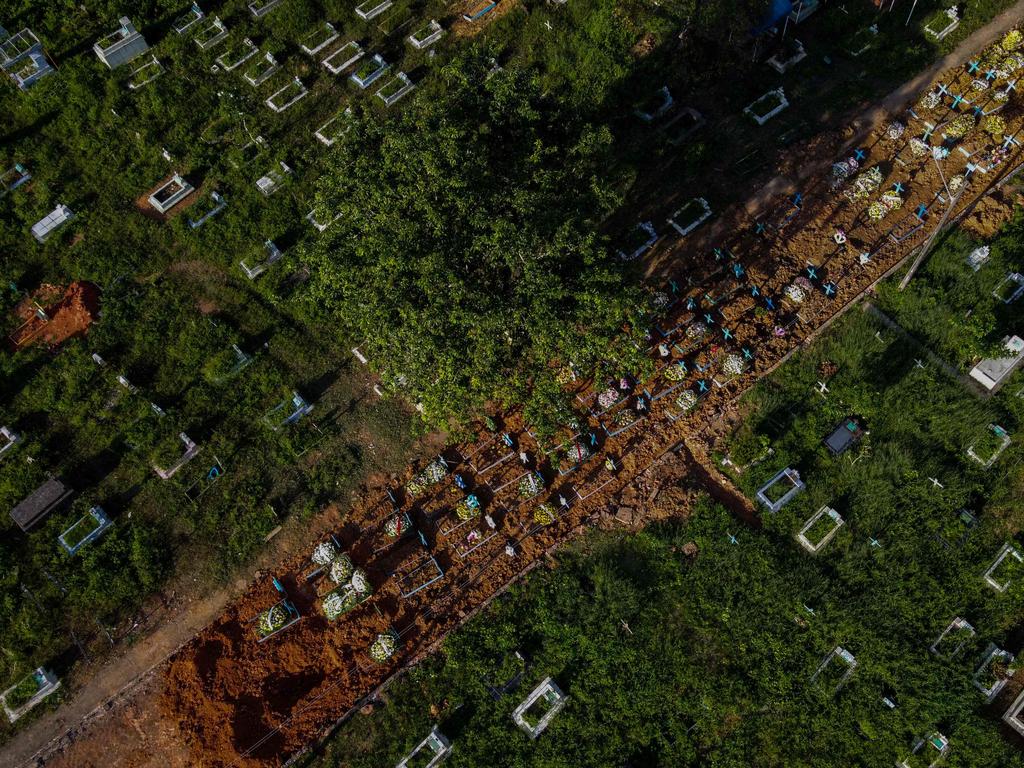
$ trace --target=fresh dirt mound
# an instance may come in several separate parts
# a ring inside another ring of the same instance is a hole
[[[15,315],[23,321],[22,325],[10,335],[10,342],[16,350],[38,342],[52,348],[71,338],[85,334],[98,315],[100,289],[93,284],[88,282],[74,282],[63,290],[58,286],[44,284],[16,306]]]

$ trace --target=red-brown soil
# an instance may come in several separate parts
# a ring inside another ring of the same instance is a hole
[[[14,311],[16,316],[23,321],[21,326],[10,335],[10,343],[15,349],[39,343],[52,348],[71,338],[84,335],[97,316],[100,291],[94,284],[86,282],[74,282],[65,289],[52,285],[44,284],[17,305]],[[40,307],[45,315],[45,319],[37,313]]]

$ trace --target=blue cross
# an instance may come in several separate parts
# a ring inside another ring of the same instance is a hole
[[[711,305],[713,306],[716,302],[714,298],[712,297],[710,293],[705,293],[703,298],[706,301]]]
[[[758,222],[756,226],[756,234],[760,234],[764,232],[766,228],[765,224],[762,222]]]
[[[958,107],[961,102],[965,102],[969,104],[971,102],[966,102],[966,99],[961,95],[955,95],[953,99],[952,106],[954,109]]]
[[[738,263],[733,265],[734,275],[738,278],[743,274],[743,270],[742,266]]]
[[[873,538],[874,537],[869,537],[869,541],[871,546],[876,548],[880,548],[881,546],[877,539]]]
[[[752,286],[751,292],[751,296],[756,298],[756,297],[760,295],[760,292],[758,287],[756,286]]]
[[[424,548],[429,548],[426,537],[422,531],[417,530],[418,535],[421,543]]]
[[[728,329],[723,327],[723,337],[727,340],[731,339],[732,337],[732,332]]]
[[[802,193],[796,193],[793,199],[793,205],[798,208],[802,207],[802,202],[803,198]]]
[[[940,83],[938,89],[939,93],[944,96],[944,95],[948,95],[949,91],[945,85]]]
[[[457,487],[462,490],[466,490],[466,484],[464,480],[460,474],[456,474],[454,477],[454,481]]]
[[[704,317],[707,324],[709,324],[709,325],[714,323],[712,316],[709,314],[705,313]]]
[[[817,278],[816,270],[812,267],[807,267],[808,278],[812,280],[818,279]]]
[[[976,117],[980,117],[984,114],[984,110],[979,106],[974,106],[973,111]]]
[[[686,306],[687,310],[691,310],[695,309],[695,302],[693,298],[689,297],[687,300]]]
[[[835,294],[836,288],[835,284],[831,282],[824,284],[823,288],[826,296],[831,297]]]
[[[855,159],[859,162],[865,159],[866,155],[865,151],[859,148],[854,150],[854,155]]]
[[[765,302],[768,310],[774,310],[775,308],[773,300],[769,297],[765,297]]]
[[[896,182],[893,186],[894,191],[901,195],[904,190],[904,187],[901,182]]]
[[[677,294],[678,292],[678,286],[675,280],[670,279],[669,282],[670,287],[673,294]]]
[[[708,391],[708,387],[706,381],[702,379],[698,381],[698,384],[701,392],[706,392]]]
[[[918,206],[918,208],[915,213],[915,215],[918,219],[923,221],[924,217],[926,216],[927,210],[926,206],[923,203]]]
[[[503,433],[502,438],[503,442],[510,448],[513,447],[513,441],[511,437],[508,433]]]
[[[589,435],[590,443],[591,447],[596,447],[597,443],[597,437],[595,433],[591,432]]]
[[[727,533],[727,537],[731,544],[736,545],[738,545],[738,540],[733,534],[729,533]]]
[[[744,358],[749,360],[753,358],[753,354],[749,348],[743,347],[742,351]]]
[[[969,162],[966,165],[965,177],[972,175],[975,171],[979,169],[979,166],[973,163]]]
[[[723,252],[721,248],[716,247],[715,249],[714,247],[714,255],[715,253],[716,260],[720,260],[723,256]]]
[[[695,366],[698,371],[699,372],[703,372],[707,369],[708,365],[703,365],[696,361],[695,362]]]
[[[684,361],[680,360],[676,364],[679,369],[685,373],[687,371],[687,367]]]
[[[997,75],[995,71],[991,69],[988,69],[985,74],[986,80],[990,81],[996,79]]]
[[[980,68],[979,62],[975,61],[971,61],[969,64],[968,74],[973,74],[977,72]]]

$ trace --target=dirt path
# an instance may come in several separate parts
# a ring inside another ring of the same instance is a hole
[[[849,123],[849,136],[833,153],[837,155],[849,151],[860,144],[871,132],[892,116],[900,114],[910,105],[914,97],[942,72],[964,63],[975,53],[1000,38],[1024,17],[1024,0],[1020,0],[1016,4],[967,37],[953,51],[937,60],[929,67],[901,85],[876,104],[853,117]],[[799,171],[795,176],[779,175],[770,180],[756,193],[746,201],[746,210],[752,216],[756,216],[778,196],[792,194],[800,188],[802,182],[821,172],[822,164],[809,163],[800,165]]]

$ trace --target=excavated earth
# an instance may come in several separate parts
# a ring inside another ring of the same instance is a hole
[[[642,384],[619,388],[619,381],[573,381],[583,420],[578,426],[584,446],[594,437],[594,456],[575,468],[549,445],[539,445],[517,412],[500,417],[496,434],[481,429],[478,441],[446,448],[442,455],[480,500],[495,529],[480,519],[455,530],[454,504],[464,497],[450,475],[415,498],[404,489],[421,467],[411,468],[389,486],[394,497],[366,492],[335,535],[357,566],[366,570],[374,587],[373,597],[332,623],[322,616],[308,557],[281,564],[274,574],[263,574],[219,619],[183,647],[132,702],[111,704],[107,722],[51,760],[54,766],[281,766],[358,708],[393,675],[436,649],[443,637],[586,525],[636,526],[651,518],[686,513],[697,490],[706,489],[754,525],[756,512],[717,472],[707,455],[707,440],[735,417],[735,397],[773,369],[927,241],[935,229],[988,209],[985,196],[997,190],[1024,160],[1017,144],[992,154],[1001,144],[977,128],[954,145],[947,159],[914,156],[907,141],[933,127],[931,145],[938,146],[944,126],[970,107],[952,108],[949,95],[933,108],[916,102],[914,112],[898,118],[906,129],[894,138],[886,124],[841,156],[829,158],[803,186],[799,208],[787,196],[755,219],[740,204],[686,238],[664,238],[648,256],[651,264],[669,265],[652,283],[667,295],[651,305],[650,353],[656,373]],[[987,111],[998,108],[1009,136],[1021,130],[1023,109],[1016,91],[1003,103],[993,97],[1013,75],[1000,76],[985,90],[977,90],[965,66],[942,74],[943,87]],[[277,576],[303,618],[263,644],[256,641],[254,618],[279,599],[270,576]],[[844,195],[857,175],[834,189],[832,163],[857,154],[860,173],[878,166],[884,180],[865,197],[852,202]],[[445,576],[408,597],[402,597],[402,577],[432,555]],[[530,501],[519,497],[520,450],[547,481],[545,491]],[[391,629],[401,637],[396,655],[383,665],[372,662],[367,651],[376,636]],[[866,215],[868,205],[900,183],[903,205],[876,222]],[[417,531],[393,541],[382,530],[395,505],[410,516]],[[144,746],[111,760],[103,733],[112,729]],[[946,183],[966,170],[967,156],[979,169],[968,176],[950,206]],[[542,501],[558,512],[553,523],[538,525],[533,514]],[[615,388],[622,400],[602,414],[596,395]],[[685,390],[698,399],[691,409],[677,399]],[[515,450],[504,447],[499,433],[511,436]],[[681,361],[686,367],[685,377],[672,376]],[[615,472],[605,467],[607,456],[616,459]],[[923,221],[913,213],[924,205]]]
[[[47,284],[42,285],[15,307],[14,314],[22,321],[22,325],[11,335],[10,342],[13,347],[18,348],[41,342],[50,348],[58,346],[68,339],[85,334],[98,315],[100,288],[89,282],[74,282],[65,289]],[[45,319],[38,314],[38,307],[45,313]]]

